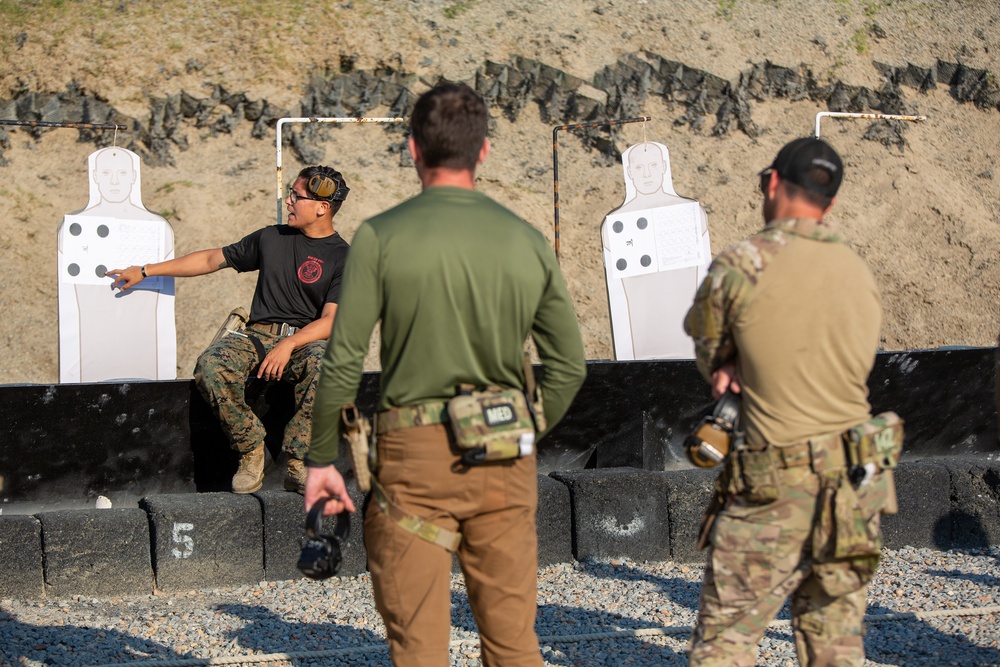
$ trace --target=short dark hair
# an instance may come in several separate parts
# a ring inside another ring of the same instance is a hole
[[[423,158],[424,165],[431,168],[440,167],[453,169],[474,170],[477,164],[479,154],[487,135],[488,113],[484,102],[480,96],[465,83],[445,83],[436,86],[422,95],[416,103],[410,121],[412,136]]]
[[[304,179],[307,183],[306,189],[311,195],[329,203],[331,208],[331,215],[336,215],[347,196],[349,189],[342,174],[334,168],[321,165],[314,165],[302,169],[296,179]],[[333,181],[334,185],[334,190],[326,196],[321,196],[321,193],[314,191],[309,184],[315,176],[322,176]]]
[[[824,210],[831,206],[834,197],[822,195],[807,189],[788,180],[782,180],[779,173],[779,180],[784,186],[789,197],[802,199],[815,206]],[[815,182],[820,183],[829,178],[829,174],[822,170],[816,170],[815,174],[809,176]]]

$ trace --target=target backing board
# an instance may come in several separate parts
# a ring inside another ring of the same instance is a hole
[[[112,279],[104,275],[107,271],[173,259],[173,231],[165,218],[146,209],[142,204],[139,155],[122,148],[108,146],[89,155],[90,199],[85,209],[65,216],[57,231],[57,272],[59,303],[59,356],[60,382],[94,382],[125,379],[176,379],[176,328],[174,316],[174,278],[154,276],[125,292],[112,290]]]

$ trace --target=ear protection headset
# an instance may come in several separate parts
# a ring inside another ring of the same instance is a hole
[[[314,196],[324,199],[335,201],[344,201],[349,193],[349,189],[340,173],[336,171],[332,171],[332,176],[322,173],[316,174],[310,177],[307,183],[307,188]]]

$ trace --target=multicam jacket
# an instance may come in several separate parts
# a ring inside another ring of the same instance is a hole
[[[790,444],[818,434],[844,430],[871,417],[866,383],[878,344],[882,317],[881,302],[871,274],[864,262],[846,245],[837,223],[803,218],[772,220],[762,231],[720,253],[714,261],[685,320],[685,329],[695,342],[697,367],[708,380],[721,365],[735,361],[743,392],[743,422],[750,444]]]

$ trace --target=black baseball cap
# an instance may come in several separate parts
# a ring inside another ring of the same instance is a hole
[[[811,192],[827,197],[835,197],[843,178],[843,164],[837,152],[826,142],[816,137],[803,137],[786,144],[779,152],[771,165],[760,172],[762,176],[769,170],[775,170],[781,179],[795,184]],[[829,182],[825,179],[818,181],[811,177],[811,172],[816,169],[826,172],[829,176]]]

